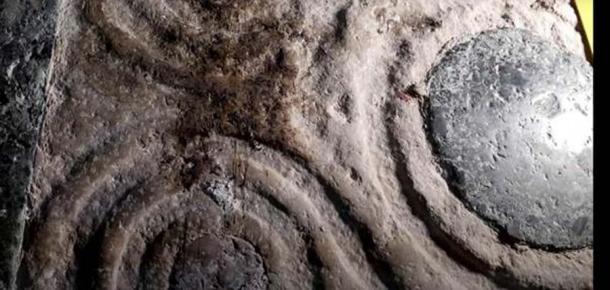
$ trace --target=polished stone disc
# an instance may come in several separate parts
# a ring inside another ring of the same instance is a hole
[[[486,220],[513,238],[535,246],[558,248],[578,248],[592,244],[593,227],[592,214],[593,199],[592,172],[592,68],[583,58],[566,53],[527,31],[511,28],[484,32],[450,49],[429,75],[428,90],[430,99],[429,132],[447,181],[468,206]]]

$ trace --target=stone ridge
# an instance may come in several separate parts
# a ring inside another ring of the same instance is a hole
[[[51,56],[54,36],[56,13],[54,0],[42,1],[9,0],[0,2],[0,289],[11,288],[14,278],[23,229],[24,219],[24,210],[26,206],[26,190],[31,176],[35,145],[37,140],[45,103],[45,87],[49,62]]]

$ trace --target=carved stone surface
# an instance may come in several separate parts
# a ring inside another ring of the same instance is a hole
[[[451,47],[484,31],[501,27],[523,27],[566,51],[584,57],[583,40],[574,28],[577,17],[567,1],[541,1],[417,0],[413,1],[179,0],[63,0],[59,6],[58,25],[49,82],[47,111],[37,148],[21,262],[17,272],[17,288],[32,289],[241,289],[407,289],[592,288],[592,249],[554,250],[504,240],[501,233],[471,210],[447,187],[427,138],[424,111],[426,76]]]
[[[469,41],[454,47],[433,71],[429,80],[432,137],[437,145],[448,174],[447,179],[452,181],[475,211],[498,224],[512,236],[536,245],[564,248],[580,247],[592,244],[593,230],[593,170],[592,67],[582,58],[564,53],[526,31],[514,30],[501,30],[481,34]]]

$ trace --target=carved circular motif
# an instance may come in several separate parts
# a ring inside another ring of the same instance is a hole
[[[431,136],[446,177],[455,190],[474,211],[500,228],[510,236],[536,246],[559,248],[579,248],[592,243],[592,68],[583,59],[563,52],[528,32],[514,29],[502,29],[483,33],[450,49],[429,76],[428,88],[430,97],[429,126]]]

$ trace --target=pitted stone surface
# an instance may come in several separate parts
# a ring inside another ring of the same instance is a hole
[[[592,68],[582,58],[565,53],[524,30],[502,29],[483,33],[450,49],[430,75],[428,85],[430,100],[430,133],[448,180],[469,206],[481,216],[498,226],[512,237],[532,245],[559,248],[576,248],[589,245],[592,241]]]
[[[210,235],[206,235],[190,243],[178,257],[175,263],[174,273],[170,280],[176,284],[172,286],[178,289],[266,289],[268,288],[261,257],[256,252],[253,246],[246,241],[238,238],[221,238]]]

